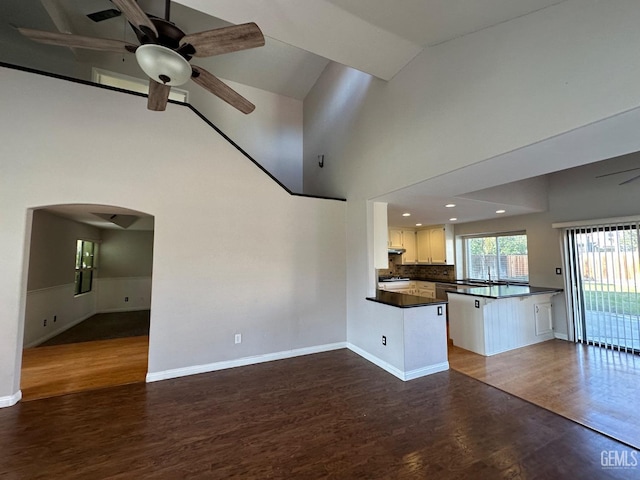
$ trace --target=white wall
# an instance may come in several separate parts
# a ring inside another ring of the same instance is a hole
[[[368,240],[366,201],[382,194],[469,166],[488,159],[610,117],[638,106],[637,86],[640,82],[640,64],[636,52],[640,39],[640,4],[632,0],[605,2],[594,0],[569,0],[552,7],[427,49],[387,84],[336,64],[328,66],[305,101],[304,183],[309,192],[347,197],[347,291],[348,340],[365,350],[374,348],[373,343],[366,341],[368,324],[364,303],[367,289],[373,282],[373,256],[363,250]],[[528,168],[543,173],[580,164],[573,155],[546,155],[543,151]],[[523,166],[514,162],[512,167],[491,172],[494,184],[521,179],[517,173]],[[315,162],[317,153],[327,153],[324,169],[319,169]],[[344,94],[354,82],[360,85],[359,95]],[[474,189],[485,188],[490,185],[477,184]],[[600,158],[607,158],[605,145]],[[590,157],[580,163],[598,160]]]
[[[248,153],[263,167],[293,192],[302,193],[302,165],[303,145],[302,141],[303,105],[302,101],[220,78],[226,83],[256,105],[256,109],[249,115],[245,115],[208,92],[191,81],[178,88],[189,91],[189,102],[208,119]],[[104,69],[123,73],[142,79],[147,78],[138,66],[133,56],[123,58],[115,56],[105,56],[104,61],[96,66]]]
[[[102,231],[102,240],[100,247],[98,277],[96,284],[97,294],[97,312],[106,312],[144,310],[149,309],[151,305],[152,282],[153,242],[154,235],[153,231],[137,231],[106,229]]]
[[[150,277],[152,272],[153,252],[153,231],[137,231],[110,229],[104,229],[101,233],[101,241],[99,255],[99,276],[103,278],[124,277]]]
[[[292,192],[303,193],[303,171],[302,166],[303,144],[303,105],[302,101],[233,82],[224,80],[229,85],[256,105],[256,109],[249,115],[243,114],[192,83],[185,85],[190,91],[189,102],[203,114]]]
[[[305,100],[305,132],[304,155],[305,185],[310,187],[309,193],[352,196],[357,192],[370,198],[534,143],[614,115],[639,105],[636,86],[640,81],[640,61],[633,60],[640,35],[637,25],[640,20],[640,4],[632,0],[605,2],[594,0],[569,0],[555,6],[427,49],[389,82],[380,81],[336,64],[330,64]],[[317,169],[315,154],[330,150],[331,169]]]
[[[126,207],[155,216],[152,310],[150,339],[149,372],[154,373],[238,359],[257,359],[266,354],[335,345],[345,342],[345,202],[291,196],[185,107],[170,105],[165,113],[146,111],[146,99],[7,69],[0,69],[3,87],[0,92],[0,128],[4,135],[0,147],[0,216],[3,222],[0,237],[0,325],[0,398],[7,404],[17,399],[26,291],[25,258],[30,227],[29,209],[51,204],[92,203]],[[234,346],[234,333],[242,333],[243,343]]]

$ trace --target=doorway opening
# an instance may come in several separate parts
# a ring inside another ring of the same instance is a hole
[[[575,227],[566,229],[564,241],[568,289],[568,300],[572,315],[574,340],[578,342],[640,354],[640,286],[639,225],[637,221],[623,223]]]
[[[130,383],[145,382],[147,372],[151,301],[154,223],[153,216],[125,208],[100,205],[55,205],[33,210],[30,244],[21,377],[21,388],[23,401]]]

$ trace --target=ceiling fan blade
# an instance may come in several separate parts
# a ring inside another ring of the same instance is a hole
[[[619,184],[620,185],[624,185],[632,182],[638,179],[640,179],[640,175],[637,175]]]
[[[158,35],[156,27],[143,10],[139,6],[135,0],[111,0],[116,6],[125,16],[130,23],[139,30],[148,35],[150,30],[153,34],[156,39]]]
[[[601,178],[609,176],[615,175],[632,171],[639,170],[640,168],[640,167],[634,167],[636,168],[627,169],[609,173],[601,175],[596,176],[595,178]]]
[[[254,23],[241,24],[241,25],[225,27],[186,35],[180,41],[181,45],[190,44],[195,50],[194,57],[205,57],[239,51],[263,46],[266,43],[264,37],[259,27]]]
[[[149,79],[149,92],[147,108],[153,111],[165,111],[170,91],[170,86],[159,83],[152,79]]]
[[[193,65],[192,68],[193,71],[192,80],[202,87],[237,109],[246,114],[250,113],[255,109],[254,105],[230,87],[209,72],[200,67]]]
[[[134,53],[138,46],[117,40],[105,39],[94,37],[89,37],[65,33],[60,33],[43,31],[26,28],[18,28],[18,31],[23,35],[37,42],[46,44],[69,47],[73,47],[105,51],[111,51],[119,53]]]

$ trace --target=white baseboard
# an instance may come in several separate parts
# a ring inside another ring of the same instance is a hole
[[[557,339],[560,339],[565,341],[569,341],[568,334],[560,333],[554,333],[554,337]]]
[[[449,370],[449,362],[448,361],[437,364],[431,365],[430,366],[405,372],[404,376],[404,380],[407,381],[448,370]]]
[[[20,389],[19,391],[12,395],[0,397],[0,408],[2,408],[9,407],[14,405],[19,401],[20,401],[22,397],[22,393]]]
[[[373,355],[357,346],[347,342],[347,348],[357,354],[379,367],[391,374],[404,381],[404,372],[385,361]]]
[[[405,372],[399,369],[364,350],[350,343],[347,343],[347,348],[379,367],[391,374],[404,381],[412,380],[421,377],[448,370],[449,368],[449,361]]]
[[[117,313],[130,312],[141,311],[150,310],[150,307],[146,307],[142,306],[143,307],[127,308],[126,307],[120,308],[100,309],[100,310],[96,312],[96,314],[105,313]]]
[[[256,364],[306,355],[347,348],[346,342],[337,342],[339,343],[321,345],[254,356],[202,365],[198,365],[156,372],[149,372],[146,377],[146,382],[152,382],[192,375]]]

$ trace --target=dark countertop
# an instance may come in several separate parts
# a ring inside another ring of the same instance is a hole
[[[489,286],[482,286],[458,288],[457,291],[450,291],[450,293],[497,299],[502,298],[516,297],[550,293],[556,293],[564,291],[560,288],[513,285],[493,285]]]
[[[466,285],[470,283],[468,280],[459,280],[441,279],[437,279],[425,277],[402,277],[402,281],[397,277],[387,278],[389,277],[379,277],[378,282],[384,283],[388,282],[409,281],[421,281],[441,284],[456,285]]]
[[[366,297],[367,300],[400,308],[409,308],[426,306],[441,305],[449,303],[446,300],[434,299],[388,291],[376,290],[376,297]]]

